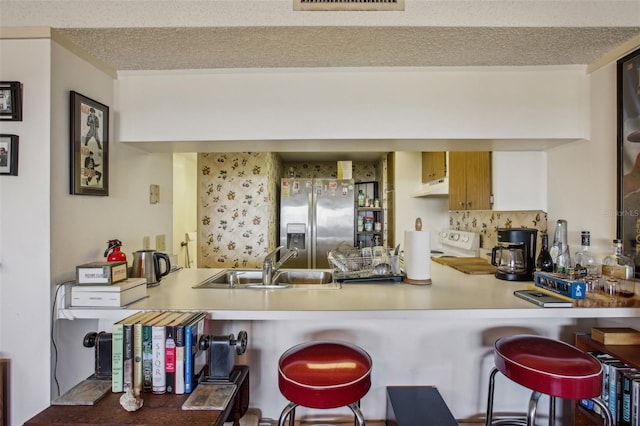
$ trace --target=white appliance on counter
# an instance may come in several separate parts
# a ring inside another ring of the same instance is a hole
[[[442,257],[480,257],[480,234],[476,232],[448,229],[438,233],[438,246],[431,249],[431,258]]]

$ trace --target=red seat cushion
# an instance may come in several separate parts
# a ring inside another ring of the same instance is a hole
[[[289,401],[306,407],[323,409],[341,407],[358,401],[367,393],[371,385],[370,375],[372,366],[372,361],[369,355],[361,348],[344,342],[319,341],[305,343],[292,347],[281,356],[279,362],[279,387],[281,392]]]
[[[496,367],[507,377],[513,381],[532,390],[557,397],[574,400],[581,399],[588,399],[600,396],[602,389],[602,366],[596,358],[566,343],[543,337],[530,335],[517,335],[498,339],[495,343],[494,358]]]

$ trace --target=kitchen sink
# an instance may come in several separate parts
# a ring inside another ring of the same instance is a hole
[[[309,284],[327,284],[333,282],[333,277],[332,272],[320,270],[282,270],[277,272],[274,278],[274,282],[281,284],[292,284],[296,285]]]
[[[257,269],[225,269],[193,287],[194,288],[227,289],[232,287],[239,288],[246,288],[250,284],[262,284],[262,271]]]
[[[235,269],[229,268],[221,271],[209,278],[193,287],[197,289],[288,289],[337,289],[341,288],[340,284],[333,281],[333,275],[330,271],[320,270],[297,270],[293,269],[285,270],[280,270],[275,273],[272,280],[272,284],[266,286],[262,284],[262,271],[258,269]]]

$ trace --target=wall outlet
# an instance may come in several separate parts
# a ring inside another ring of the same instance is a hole
[[[160,234],[156,236],[156,250],[161,251],[165,251],[166,249],[166,235],[164,234]]]
[[[142,240],[142,249],[151,249],[150,237],[148,236],[144,236]]]
[[[155,204],[159,203],[160,197],[160,189],[159,185],[154,184],[150,184],[150,204]]]

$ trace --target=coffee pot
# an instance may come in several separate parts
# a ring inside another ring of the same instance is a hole
[[[529,281],[533,280],[533,273],[535,266],[535,258],[537,234],[537,230],[524,228],[497,228],[497,246],[492,249],[491,264],[497,267],[495,275],[498,279],[513,281]]]
[[[524,244],[518,243],[511,244],[509,243],[502,243],[492,250],[492,264],[500,270],[510,274],[523,273],[526,271],[524,259]]]
[[[148,288],[159,284],[162,277],[169,274],[171,267],[170,260],[168,255],[154,250],[140,250],[135,252],[131,272],[131,277],[135,277],[146,278]],[[160,261],[164,261],[165,269],[161,272]]]

